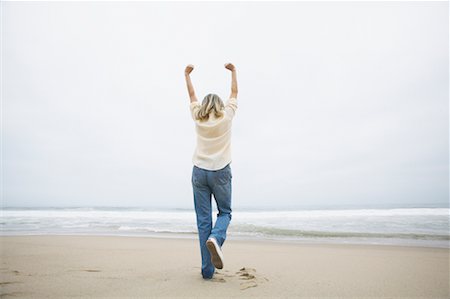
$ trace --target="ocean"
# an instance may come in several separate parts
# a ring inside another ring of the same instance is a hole
[[[276,210],[270,209],[255,210],[249,209],[233,209],[232,218],[227,234],[227,239],[268,240],[310,243],[337,243],[403,245],[450,248],[449,219],[449,208],[435,207],[405,208],[321,208]],[[56,208],[3,208],[1,212],[0,235],[4,236],[15,235],[116,235],[120,236],[153,237],[197,238],[196,216],[194,209],[164,209],[125,207],[84,207]],[[212,218],[214,222],[218,211],[213,209]]]

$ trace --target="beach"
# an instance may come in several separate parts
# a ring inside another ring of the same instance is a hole
[[[214,297],[229,298],[263,297],[280,298],[323,298],[327,297],[352,298],[449,298],[449,248],[354,244],[316,244],[263,240],[227,240],[223,246],[224,268],[216,271],[213,280],[204,280],[200,273],[200,255],[198,239],[116,236],[25,235],[21,236],[1,236],[1,298],[147,298],[157,297],[210,298]]]

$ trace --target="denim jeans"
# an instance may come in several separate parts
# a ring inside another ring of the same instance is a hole
[[[200,168],[194,165],[192,173],[192,182],[197,225],[199,238],[202,264],[201,271],[203,278],[207,279],[212,278],[215,268],[211,261],[211,257],[206,245],[207,239],[211,236],[215,237],[220,247],[225,243],[227,229],[232,218],[231,199],[232,187],[231,183],[232,175],[230,165],[229,164],[220,170],[213,171]],[[213,228],[212,217],[212,211],[211,200],[213,194],[218,210],[216,221]]]

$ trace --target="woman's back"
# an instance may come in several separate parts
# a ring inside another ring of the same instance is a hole
[[[227,102],[223,110],[224,113],[220,116],[215,116],[215,113],[211,112],[208,119],[206,120],[197,119],[198,112],[201,106],[198,102],[193,102],[190,106],[192,118],[194,118],[197,136],[197,145],[192,158],[193,164],[201,168],[209,170],[217,170],[222,168],[231,162],[231,133],[232,123],[237,107],[237,98],[230,98]]]

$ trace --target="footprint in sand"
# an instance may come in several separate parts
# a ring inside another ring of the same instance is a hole
[[[236,274],[232,274],[227,270],[216,270],[213,277],[210,281],[213,282],[217,282],[224,283],[228,281],[224,278],[235,280],[232,278],[237,278],[240,283],[240,290],[243,290],[254,287],[257,287],[259,283],[263,283],[269,281],[268,279],[258,274],[254,268],[243,267],[238,271],[234,273]],[[194,267],[197,268],[199,267]]]
[[[1,272],[10,272],[16,274],[14,275],[18,275],[21,273],[17,270],[10,270],[6,268],[5,270],[7,271],[2,270],[4,271]]]
[[[213,277],[210,281],[214,282],[218,282],[225,283],[226,281],[224,278],[220,277]]]
[[[8,285],[9,284],[21,283],[23,282],[13,281],[3,281],[5,282],[0,282],[0,286]],[[1,294],[0,296],[2,296]]]
[[[224,273],[220,272],[217,270],[215,270],[213,278],[212,277],[211,281],[216,282],[222,282],[222,283],[226,282],[225,278],[223,277],[230,277],[230,276]],[[226,271],[225,269],[224,271]]]
[[[89,272],[102,272],[102,270],[98,269],[69,269],[65,271],[69,272],[73,271],[80,272],[78,271]]]
[[[268,281],[268,279],[259,275],[254,268],[244,267],[235,273],[238,275],[239,280],[240,280],[244,281],[240,283],[240,289],[243,290],[254,287],[258,286],[258,283],[261,283],[265,281]]]
[[[95,269],[85,269],[81,271],[92,272],[101,272],[101,270]]]

